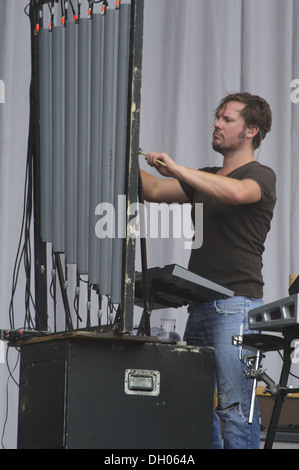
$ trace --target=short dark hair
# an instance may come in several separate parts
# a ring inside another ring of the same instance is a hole
[[[248,127],[255,125],[258,126],[260,132],[253,138],[253,149],[256,150],[260,146],[261,142],[265,137],[267,133],[271,130],[272,122],[272,112],[268,103],[262,98],[256,95],[252,95],[246,92],[242,92],[238,93],[231,93],[229,94],[221,100],[215,112],[215,116],[217,117],[224,106],[225,107],[228,102],[235,101],[246,104],[240,114],[244,118],[245,124]]]

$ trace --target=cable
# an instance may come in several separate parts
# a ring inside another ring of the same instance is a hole
[[[298,376],[293,373],[292,374],[289,370],[289,375],[293,377],[294,378],[298,379],[299,381],[299,376]],[[284,360],[283,356],[280,351],[277,351],[277,352],[280,357],[283,362]]]
[[[51,8],[50,5],[50,1],[48,4],[50,9],[51,19],[50,17],[50,22],[48,28],[48,29],[50,32],[53,31],[54,24],[55,8],[54,4],[54,0],[51,0]]]
[[[65,16],[66,14],[64,2],[64,0],[61,0],[61,25],[65,26],[66,16]]]
[[[102,4],[101,14],[104,15],[106,14],[106,9],[108,6],[108,2],[107,0],[103,0],[103,6]]]
[[[74,20],[77,25],[78,22],[78,15],[76,13],[75,9],[73,5],[72,0],[69,0],[70,2],[71,7]]]
[[[93,2],[92,0],[88,0],[88,18],[92,18],[93,14]]]
[[[3,426],[2,434],[1,439],[1,445],[3,449],[5,449],[4,444],[4,437],[7,423],[8,419],[8,411],[9,393],[8,388],[9,384],[9,380],[12,379],[15,384],[19,387],[19,384],[18,384],[13,376],[13,373],[18,365],[20,356],[19,351],[16,347],[15,349],[17,350],[18,354],[16,362],[14,367],[11,371],[8,358],[9,347],[7,347],[6,356],[6,363],[8,370],[9,373],[6,384],[6,407],[5,418]]]
[[[30,5],[30,1],[25,7],[24,10],[24,14],[25,12],[26,16],[30,17],[29,12],[28,14],[27,9],[28,9]]]
[[[32,147],[31,136],[31,132],[29,131],[25,180],[23,199],[23,211],[21,229],[17,251],[13,272],[12,291],[9,309],[9,314],[10,326],[13,330],[15,328],[14,319],[14,296],[16,292],[22,260],[23,258],[26,279],[25,294],[25,318],[30,319],[30,301],[32,298],[30,291],[31,263],[30,227],[31,226],[32,210],[32,158],[31,151]]]

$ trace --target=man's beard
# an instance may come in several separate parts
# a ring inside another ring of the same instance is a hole
[[[246,133],[246,126],[244,126],[244,127],[238,136],[238,141],[234,143],[227,143],[223,141],[221,142],[215,143],[213,140],[212,144],[213,150],[222,154],[228,152],[233,152],[237,150],[243,146],[243,141],[245,137]]]

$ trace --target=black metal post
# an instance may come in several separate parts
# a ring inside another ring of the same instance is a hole
[[[293,335],[289,336],[285,335],[287,342],[283,352],[283,365],[281,373],[279,385],[280,389],[277,396],[275,400],[269,425],[268,431],[265,442],[264,449],[272,449],[273,444],[282,408],[284,402],[286,397],[286,393],[287,385],[291,364],[291,355],[294,349],[291,347],[291,343],[295,337]]]
[[[47,276],[46,269],[47,263],[46,244],[42,242],[41,233],[40,200],[40,153],[39,148],[40,144],[39,137],[40,134],[39,129],[39,37],[36,28],[39,12],[39,2],[35,0],[31,2],[30,7],[31,41],[31,54],[32,70],[30,90],[30,132],[32,155],[33,177],[33,189],[34,245],[35,279],[35,317],[36,329],[40,331],[47,331],[48,323],[47,300]]]

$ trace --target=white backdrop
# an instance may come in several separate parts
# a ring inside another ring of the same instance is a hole
[[[299,93],[295,93],[299,85],[292,80],[299,79],[299,1],[294,0],[145,0],[144,49],[140,146],[145,150],[166,151],[177,160],[193,168],[221,163],[221,159],[211,148],[214,109],[226,92],[245,91],[260,95],[270,102],[273,112],[273,129],[264,142],[259,157],[260,162],[272,167],[277,175],[277,190],[278,200],[270,234],[267,240],[264,261],[265,302],[273,301],[287,295],[289,273],[299,272],[299,243],[297,239],[299,217],[297,207],[299,166],[298,157]],[[9,328],[8,312],[11,295],[12,274],[21,225],[29,114],[30,52],[30,30],[29,21],[23,10],[29,0],[0,0],[0,207],[2,228],[0,232],[0,288],[1,298],[0,329]],[[0,435],[4,429],[2,444],[4,448],[14,448],[16,444],[18,389],[11,379],[8,386],[9,401],[6,394],[7,368],[2,356],[0,366]],[[147,243],[149,268],[174,263],[187,267],[189,253],[184,247],[184,240],[149,239]],[[16,327],[22,326],[24,315],[24,296],[21,276],[19,284],[19,292],[15,299]],[[274,353],[265,360],[268,371],[276,380],[281,366],[280,358]],[[167,316],[176,316],[179,333],[183,332],[186,319],[185,308],[174,312],[168,311]],[[156,324],[165,312],[154,312],[152,322]],[[10,351],[9,362],[13,367],[16,360],[15,351]],[[140,268],[140,257],[137,243],[137,257],[136,268]]]

